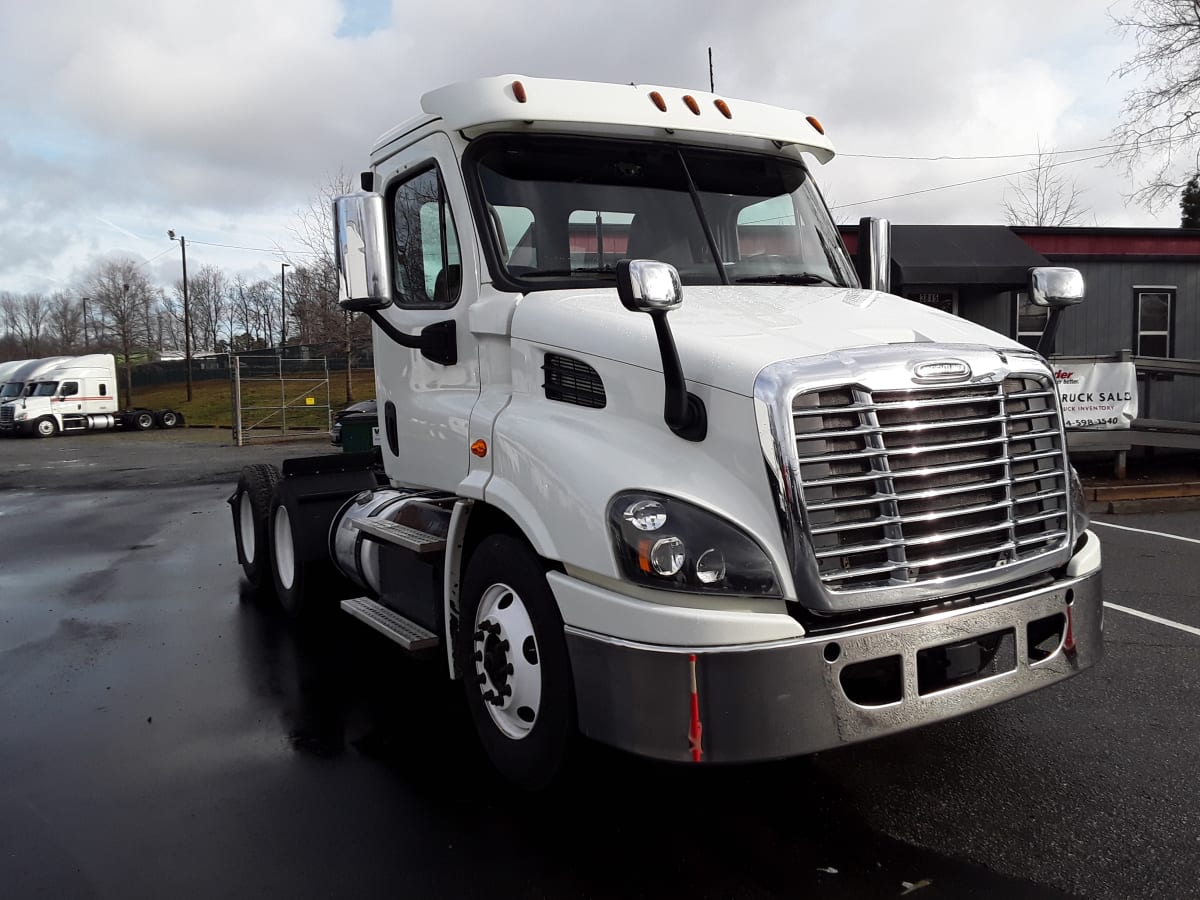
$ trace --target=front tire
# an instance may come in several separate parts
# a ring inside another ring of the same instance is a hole
[[[545,576],[543,563],[523,541],[510,535],[492,535],[479,544],[468,563],[463,588],[459,631],[455,648],[472,718],[489,761],[504,777],[522,787],[536,791],[549,785],[564,767],[576,729],[571,675],[561,616]]]
[[[55,436],[58,432],[58,426],[56,420],[48,416],[39,419],[35,422],[34,429],[34,434],[40,438],[50,438]]]
[[[273,586],[270,568],[270,547],[268,533],[272,499],[276,485],[281,477],[278,469],[270,464],[255,464],[242,469],[235,497],[234,512],[234,528],[239,560],[246,578],[257,591],[269,591]]]

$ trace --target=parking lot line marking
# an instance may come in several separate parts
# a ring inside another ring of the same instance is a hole
[[[1110,602],[1105,601],[1103,606],[1138,617],[1174,628],[1200,637],[1200,629],[1147,613],[1131,608]]]
[[[1191,543],[1200,544],[1200,539],[1187,537],[1161,532],[1119,525],[1093,520],[1091,524],[1121,530],[1167,538]]]

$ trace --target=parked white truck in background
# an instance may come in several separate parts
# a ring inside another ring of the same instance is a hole
[[[16,360],[0,362],[0,395],[2,395],[3,389],[9,380],[12,374],[31,360]]]
[[[43,358],[19,361],[6,375],[0,388],[0,403],[7,403],[24,395],[30,390],[33,383],[45,372],[56,367],[72,357],[62,356],[54,356]]]
[[[974,711],[1075,675],[1102,657],[1101,555],[1067,451],[1053,376],[1044,359],[1007,337],[887,293],[887,222],[864,219],[857,272],[819,195],[804,158],[827,162],[835,152],[817,120],[785,109],[664,87],[595,84],[505,76],[449,86],[422,97],[423,114],[384,135],[374,147],[362,191],[334,203],[343,306],[372,317],[381,426],[381,472],[367,453],[247,467],[230,501],[240,563],[254,585],[274,590],[291,613],[313,613],[335,602],[409,650],[435,656],[461,683],[487,755],[508,778],[535,787],[555,776],[574,732],[647,756],[678,761],[743,762],[812,753]],[[1073,269],[1032,270],[1032,298],[1058,310],[1082,298],[1082,280]]]
[[[145,430],[154,427],[171,428],[183,423],[183,414],[171,409],[120,409],[115,361],[111,354],[93,354],[79,357],[64,357],[39,367],[35,374],[28,376],[25,388],[18,397],[0,407],[0,433],[36,435],[40,437],[51,437],[62,432],[78,432],[118,428]]]

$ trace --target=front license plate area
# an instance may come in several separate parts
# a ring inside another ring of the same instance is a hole
[[[917,656],[918,693],[923,696],[1011,671],[1016,668],[1016,650],[1015,629],[1009,628],[957,642],[919,650]]]

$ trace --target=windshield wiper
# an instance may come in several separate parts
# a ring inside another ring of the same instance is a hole
[[[524,272],[520,272],[517,276],[522,278],[542,276],[568,276],[577,274],[600,275],[615,275],[615,269],[609,265],[602,267],[581,267],[565,269],[543,269]]]
[[[739,277],[734,279],[735,283],[764,284],[773,283],[791,285],[809,285],[822,283],[838,287],[845,287],[826,276],[811,272],[801,272],[799,273],[781,273],[766,275]]]

